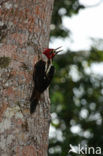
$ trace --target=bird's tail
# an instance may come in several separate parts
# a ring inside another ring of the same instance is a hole
[[[31,114],[35,112],[36,108],[37,105],[40,97],[40,95],[35,89],[34,87],[31,98],[30,99],[30,112]]]
[[[30,112],[31,114],[35,112],[37,104],[38,104],[38,100],[35,96],[31,101],[30,106]]]

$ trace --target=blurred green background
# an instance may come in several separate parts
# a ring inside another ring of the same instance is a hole
[[[103,44],[103,40],[95,40],[95,43],[91,47],[90,51],[83,50],[85,51],[80,51],[76,52],[68,50],[66,53],[59,55],[55,58],[54,63],[56,69],[55,76],[53,80],[50,88],[51,108],[51,115],[52,119],[51,124],[51,132],[49,140],[49,145],[48,156],[75,156],[79,154],[68,153],[70,146],[68,145],[78,146],[79,143],[81,146],[86,145],[90,147],[101,147],[103,150],[103,76],[94,73],[89,69],[93,63],[101,63],[103,60],[103,51],[99,43]],[[80,4],[78,0],[55,0],[53,13],[52,20],[52,24],[51,37],[59,37],[64,38],[70,35],[70,31],[66,30],[62,25],[62,20],[63,16],[71,16],[78,13],[80,9],[85,9],[85,7]],[[64,8],[63,14],[59,11]],[[89,153],[85,155],[90,155]]]

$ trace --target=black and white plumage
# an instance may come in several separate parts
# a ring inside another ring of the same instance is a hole
[[[31,114],[35,112],[37,104],[38,104],[40,97],[40,96],[48,87],[51,82],[52,79],[54,74],[54,66],[49,64],[51,63],[49,62],[47,66],[47,63],[45,61],[41,60],[40,60],[35,64],[34,69],[33,76],[34,86],[30,100],[30,112]]]

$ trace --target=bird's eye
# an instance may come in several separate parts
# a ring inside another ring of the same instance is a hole
[[[50,51],[50,54],[54,53],[52,52],[54,51]]]

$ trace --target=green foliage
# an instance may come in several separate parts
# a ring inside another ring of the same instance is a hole
[[[49,140],[49,147],[48,156],[76,156],[76,154],[68,153],[69,149],[70,149],[69,145],[71,144],[76,146],[79,144],[86,144],[90,147],[95,147],[99,146],[99,147],[103,146],[103,134],[102,136],[103,126],[103,76],[96,74],[92,72],[90,67],[95,63],[103,63],[103,40],[97,40],[91,39],[96,42],[89,52],[84,51],[74,52],[68,51],[67,53],[57,56],[54,64],[56,67],[55,77],[54,77],[51,88],[50,87],[51,109],[52,120],[51,125],[55,128],[55,132]],[[53,13],[52,20],[52,27],[51,36],[58,37],[64,37],[68,36],[70,32],[63,27],[62,23],[62,19],[65,15],[70,17],[74,14],[78,14],[79,10],[84,8],[84,6],[80,5],[78,0],[55,0]]]
[[[89,53],[85,51],[79,52],[67,52],[66,54],[60,55],[56,58],[55,62],[57,63],[57,70],[54,78],[53,81],[50,94],[52,103],[51,106],[52,112],[56,112],[57,115],[56,120],[58,120],[57,124],[53,118],[52,122],[52,126],[54,126],[58,132],[58,130],[60,130],[62,134],[62,139],[61,141],[59,140],[55,137],[51,139],[50,138],[49,151],[49,156],[67,156],[69,149],[69,144],[75,145],[82,144],[84,140],[88,146],[96,147],[97,146],[102,146],[103,142],[102,132],[103,128],[102,120],[103,116],[103,77],[95,74],[91,72],[87,72],[87,69],[91,67],[92,63],[98,63],[103,61],[103,52],[92,48],[90,52]],[[73,132],[72,130],[73,126],[77,126],[77,124],[81,131],[77,132]],[[60,150],[56,151],[57,148],[60,148]],[[73,77],[73,71],[75,71]]]
[[[64,37],[68,36],[69,32],[69,31],[63,28],[62,23],[62,18],[65,16],[69,16],[70,18],[73,14],[77,14],[79,11],[79,10],[84,8],[84,6],[79,3],[79,0],[71,0],[73,1],[69,0],[55,0],[54,3],[54,8],[52,16],[52,25],[54,26],[52,30],[51,31],[51,36],[60,37]]]

